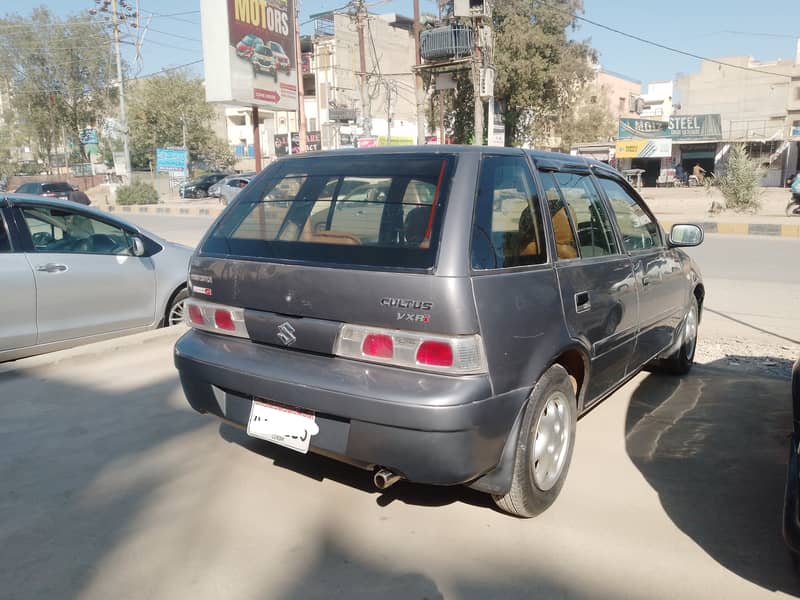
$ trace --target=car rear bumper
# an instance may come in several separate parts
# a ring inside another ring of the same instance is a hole
[[[368,468],[373,465],[388,468],[414,482],[444,485],[453,485],[469,482],[490,471],[499,463],[506,441],[527,396],[526,389],[493,397],[488,376],[449,377],[288,350],[191,330],[176,343],[175,360],[185,393],[192,407],[200,413],[210,413],[242,427],[246,427],[253,398],[314,411],[321,432],[311,439],[311,450]]]

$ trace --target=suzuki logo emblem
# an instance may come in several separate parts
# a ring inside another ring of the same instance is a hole
[[[284,322],[278,326],[278,332],[277,336],[284,345],[289,346],[293,344],[297,339],[295,335],[295,328],[288,322]]]

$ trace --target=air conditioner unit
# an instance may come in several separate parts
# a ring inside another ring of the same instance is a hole
[[[480,17],[487,18],[491,17],[491,0],[454,0],[454,7],[453,15],[456,17]]]

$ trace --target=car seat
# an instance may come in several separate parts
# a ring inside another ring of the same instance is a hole
[[[404,228],[405,232],[405,239],[407,244],[422,247],[428,247],[429,243],[426,237],[431,214],[433,207],[430,205],[422,205],[414,208],[406,215]]]

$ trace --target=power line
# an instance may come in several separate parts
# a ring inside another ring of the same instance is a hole
[[[199,59],[194,61],[168,68],[164,68],[159,71],[130,78],[127,80],[134,80],[143,79],[151,77],[158,76],[170,72],[183,69],[187,67],[202,63],[203,63],[203,59]]]
[[[201,40],[197,38],[193,37],[186,36],[174,33],[158,30],[151,27],[148,27],[147,31],[155,33],[169,36],[173,38],[183,39],[189,41],[197,42],[201,42]]]
[[[724,62],[719,60],[710,58],[669,46],[632,34],[628,33],[581,16],[577,15],[570,11],[550,4],[544,0],[532,0],[535,2],[553,10],[570,16],[575,19],[640,42],[650,45],[675,53],[722,66],[751,72],[760,74],[792,79],[791,75],[767,71]]]

